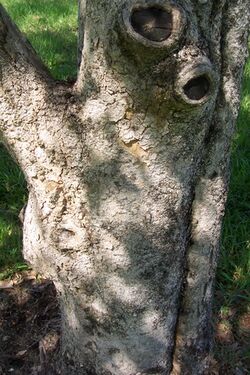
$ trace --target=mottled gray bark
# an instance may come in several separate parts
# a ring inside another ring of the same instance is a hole
[[[79,70],[76,84],[72,87],[53,82],[32,49],[1,8],[0,12],[0,65],[1,69],[0,104],[0,127],[5,139],[26,175],[30,193],[24,221],[24,256],[34,267],[55,282],[61,303],[63,322],[62,357],[65,374],[125,375],[146,374],[209,374],[211,343],[211,305],[221,226],[228,184],[230,144],[239,105],[240,82],[247,51],[249,12],[248,0],[226,1],[222,0],[192,1],[139,0],[133,1],[81,0],[80,5]]]

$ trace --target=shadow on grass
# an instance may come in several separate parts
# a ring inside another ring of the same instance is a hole
[[[250,252],[250,149],[249,144],[250,126],[250,100],[248,100],[250,93],[250,77],[246,74],[243,89],[243,97],[241,110],[238,121],[237,131],[233,145],[232,160],[232,174],[226,212],[223,229],[222,246],[217,278],[218,284],[218,290],[221,290],[225,304],[230,304],[242,302],[246,304],[250,302],[250,276],[249,272]],[[246,68],[246,72],[250,69],[250,60]]]
[[[16,217],[11,214],[0,212],[0,279],[7,277],[14,272],[27,268],[25,264],[21,253],[22,243],[22,231],[20,223],[18,223]]]
[[[3,145],[0,142],[0,278],[3,278],[16,271],[24,268],[24,263],[21,252],[22,244],[22,231],[20,222],[18,216],[21,209],[25,203],[27,195],[26,185],[24,177],[19,168],[13,160]]]
[[[232,374],[235,367],[244,368],[243,374],[247,374],[250,367],[250,354],[248,349],[250,341],[250,274],[249,270],[250,260],[250,149],[249,145],[250,121],[250,60],[246,67],[241,110],[239,116],[236,135],[233,145],[232,160],[232,173],[229,193],[226,212],[223,229],[221,252],[217,275],[217,283],[215,303],[216,335],[216,357],[222,364],[223,374]]]

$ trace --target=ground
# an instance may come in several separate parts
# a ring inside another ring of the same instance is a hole
[[[54,286],[50,281],[41,279],[35,275],[33,271],[25,271],[25,272],[17,274],[10,280],[0,281],[0,335],[1,339],[0,344],[0,375],[7,375],[11,374],[18,375],[54,375],[59,373],[55,370],[60,339],[60,314]]]
[[[0,375],[58,375],[57,362],[60,344],[60,312],[56,297],[56,292],[52,282],[42,279],[31,270],[14,274],[11,279],[0,281]],[[211,375],[246,375],[250,373],[250,360],[248,351],[250,347],[250,313],[246,312],[239,315],[238,311],[243,311],[238,305],[233,309],[217,312],[215,307],[214,319],[215,339],[215,352],[216,358]],[[216,299],[218,306],[220,298],[217,294]]]

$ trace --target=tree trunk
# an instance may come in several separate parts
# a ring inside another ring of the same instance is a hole
[[[163,0],[81,0],[79,7],[79,70],[76,84],[72,87],[52,80],[30,46],[1,7],[0,14],[0,110],[0,125],[3,137],[25,173],[30,193],[24,221],[24,255],[33,267],[55,282],[61,304],[63,326],[62,331],[63,374],[120,375],[210,374],[211,330],[211,306],[221,227],[228,184],[230,144],[238,111],[240,86],[247,49],[249,10],[248,0],[167,1]]]

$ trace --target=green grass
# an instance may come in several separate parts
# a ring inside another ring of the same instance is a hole
[[[217,279],[215,305],[215,325],[219,322],[224,322],[229,327],[228,332],[231,332],[230,339],[223,341],[224,339],[215,341],[215,357],[222,367],[221,373],[230,374],[235,374],[235,367],[244,368],[244,375],[250,369],[249,330],[247,335],[242,334],[242,325],[241,321],[244,316],[249,316],[250,312],[250,58],[245,68],[244,80],[242,94],[241,109],[237,124],[237,131],[234,139],[232,153],[232,170],[229,194],[223,228],[221,252],[217,274]]]
[[[237,125],[237,132],[233,143],[232,162],[232,171],[231,180],[223,231],[222,246],[217,279],[218,289],[223,293],[223,305],[227,307],[247,301],[250,302],[250,59],[245,68],[244,82],[243,86],[241,108]]]
[[[26,185],[24,177],[20,170],[1,143],[0,144],[0,280],[12,274],[19,269],[27,268],[23,261],[20,249],[21,249],[21,226],[18,217],[19,213],[26,201],[27,192],[26,191]]]
[[[226,216],[224,224],[221,254],[217,278],[217,291],[222,311],[240,303],[242,311],[249,308],[250,274],[249,270],[250,266],[250,145],[250,59],[245,70],[245,77],[242,102],[237,131],[233,145],[232,164],[232,175]],[[33,45],[44,62],[49,68],[56,79],[73,79],[76,74],[76,44],[77,22],[77,0],[1,0],[3,4]],[[5,271],[22,265],[20,231],[20,226],[17,219],[17,214],[25,200],[24,178],[16,166],[9,158],[5,151],[1,147],[0,152],[0,213],[1,217],[0,224],[0,269]]]
[[[77,62],[77,46],[76,42],[77,36],[77,0],[0,0],[3,5],[22,31],[28,38],[40,57],[49,68],[53,76],[57,79],[71,79],[76,76]]]

